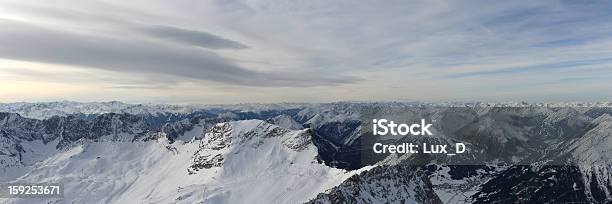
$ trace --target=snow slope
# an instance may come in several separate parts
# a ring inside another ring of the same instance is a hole
[[[580,168],[585,182],[586,191],[590,197],[595,197],[601,200],[612,200],[612,116],[605,114],[595,119],[593,123],[595,127],[586,133],[571,144],[568,148],[574,160]]]
[[[311,143],[308,130],[291,131],[259,120],[249,120],[218,124],[204,132],[190,131],[181,136],[184,140],[172,143],[165,138],[143,142],[107,141],[77,143],[72,147],[59,151],[48,158],[29,167],[26,174],[11,181],[18,182],[56,182],[63,183],[65,187],[65,198],[61,200],[50,199],[46,201],[62,201],[68,203],[255,203],[301,203],[314,198],[316,194],[339,184],[344,180],[358,171],[349,173],[343,170],[335,169],[316,162],[315,157],[317,153],[316,147]],[[215,166],[200,165],[208,155],[223,157],[222,162]],[[32,203],[27,199],[3,199],[0,203]]]

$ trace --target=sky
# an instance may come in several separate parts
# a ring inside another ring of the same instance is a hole
[[[156,0],[66,1],[0,0],[0,102],[73,100],[78,101],[119,101],[139,103],[207,104],[265,102],[398,101],[527,101],[539,102],[580,101],[612,101],[612,1],[463,1],[443,0],[409,1],[247,0],[241,1],[221,0],[215,1],[184,0],[166,1]]]

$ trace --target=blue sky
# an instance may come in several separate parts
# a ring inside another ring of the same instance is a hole
[[[612,99],[612,3],[605,1],[394,1],[289,1],[285,0],[205,1],[55,1],[51,4],[25,0],[1,0],[0,5],[0,81],[0,102],[65,100],[94,101],[118,100],[132,102],[177,103],[307,102],[318,102],[348,100],[502,101],[599,101]]]

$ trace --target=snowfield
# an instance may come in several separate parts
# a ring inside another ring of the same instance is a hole
[[[387,102],[375,103],[343,102],[323,104],[260,104],[197,106],[154,105],[149,104],[52,102],[0,104],[0,183],[62,183],[66,190],[63,198],[36,199],[0,198],[0,203],[323,203],[406,203],[585,202],[611,202],[612,197],[612,102],[547,104],[509,103],[419,103]],[[372,156],[363,151],[364,143],[384,141],[391,142],[425,142],[433,144],[450,144],[458,141],[465,142],[469,150],[465,153],[451,157],[414,154]],[[374,137],[370,131],[372,118],[383,118],[406,122],[426,120],[434,121],[431,137]]]
[[[212,132],[190,131],[182,136],[182,140],[170,144],[165,138],[143,142],[104,141],[100,142],[83,142],[65,150],[59,150],[51,156],[31,166],[27,166],[27,173],[11,181],[33,183],[50,182],[63,183],[65,188],[65,198],[47,200],[71,203],[302,203],[314,198],[319,193],[339,184],[345,179],[360,171],[348,171],[332,168],[316,162],[315,158],[317,151],[305,130],[292,131],[257,120],[246,120],[219,124],[214,127],[223,127],[218,138],[211,138]],[[187,171],[194,163],[195,156],[205,154],[221,154],[224,159],[222,165],[209,168],[200,168],[194,174]],[[3,199],[0,203],[31,203],[32,199]],[[226,146],[220,149],[209,146],[216,140],[225,142]],[[46,149],[54,149],[54,143],[48,143]],[[207,134],[200,140],[202,134]],[[21,172],[25,167],[19,167]]]

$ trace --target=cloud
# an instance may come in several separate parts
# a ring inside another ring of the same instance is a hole
[[[22,4],[9,4],[5,6],[15,10],[43,18],[71,22],[83,25],[84,24],[94,25],[122,30],[124,32],[129,31],[151,37],[160,38],[183,44],[201,47],[211,49],[246,49],[248,46],[236,41],[206,32],[197,30],[181,28],[174,26],[149,24],[133,22],[128,19],[121,18],[114,16],[107,16],[88,13],[73,9],[57,8],[32,5]]]
[[[155,90],[168,89],[171,87],[167,86],[162,86],[158,85],[152,86],[134,85],[123,85],[119,86],[111,86],[107,88],[116,89],[150,89]]]
[[[562,69],[576,69],[582,67],[588,67],[596,65],[607,65],[612,64],[612,58],[604,58],[602,59],[591,59],[572,61],[557,62],[551,63],[539,64],[535,64],[527,66],[519,66],[490,70],[481,71],[465,72],[447,75],[448,78],[480,77],[490,75],[496,75],[513,74],[525,72],[542,71],[558,71]]]
[[[188,81],[193,89],[212,85],[225,88],[221,94],[236,102],[259,93],[278,92],[257,98],[268,101],[289,96],[305,99],[389,99],[400,98],[457,100],[462,99],[500,99],[500,90],[520,96],[536,96],[552,88],[544,83],[554,82],[556,89],[577,91],[576,86],[593,95],[602,96],[601,88],[586,80],[570,80],[574,77],[603,81],[609,79],[612,51],[612,22],[603,20],[612,17],[612,4],[608,2],[540,1],[504,1],[493,4],[488,1],[474,0],[460,2],[448,0],[416,1],[328,1],[322,0],[300,1],[275,0],[257,1],[164,1],[152,0],[147,2],[110,0],[104,2],[68,0],[45,5],[34,1],[21,0],[0,6],[0,18],[13,19],[0,21],[0,58],[55,64],[67,64],[84,70],[103,69],[135,78],[145,74],[159,75],[150,84],[172,78],[176,82]],[[108,84],[117,83],[118,88],[124,85],[120,80],[108,78]],[[143,84],[128,85],[144,88]]]
[[[143,33],[153,36],[164,38],[176,41],[187,45],[191,45],[205,48],[218,49],[245,49],[249,47],[238,42],[220,37],[206,32],[199,31],[180,28],[168,26],[143,26],[139,30]]]
[[[231,60],[220,56],[210,51],[188,47],[174,46],[118,36],[110,37],[83,35],[50,29],[28,23],[9,20],[0,20],[0,50],[0,58],[78,66],[85,68],[95,68],[126,73],[154,73],[162,75],[166,75],[238,85],[261,86],[314,86],[326,84],[346,83],[350,80],[340,80],[329,77],[322,77],[312,76],[305,81],[291,73],[279,74],[278,72],[268,73],[246,69],[238,65]]]
[[[0,67],[0,71],[3,75],[5,80],[44,82],[68,84],[78,85],[83,84],[110,84],[107,86],[125,86],[144,87],[148,86],[163,87],[171,87],[179,84],[182,80],[178,77],[164,76],[163,80],[159,80],[160,78],[154,74],[142,74],[138,77],[134,77],[126,74],[109,71],[77,68],[65,68],[60,65],[57,65],[50,68],[48,64],[38,65],[31,65],[21,64],[23,65],[8,67]]]

